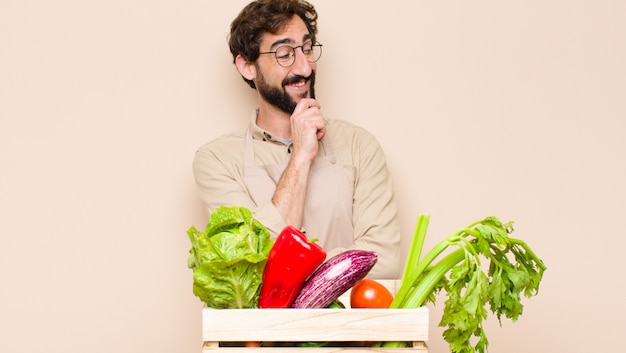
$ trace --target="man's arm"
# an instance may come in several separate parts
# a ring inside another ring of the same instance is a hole
[[[291,117],[291,136],[293,145],[291,158],[277,185],[276,189],[272,198],[272,202],[281,213],[286,224],[301,228],[303,220],[304,208],[310,168],[318,152],[319,142],[324,136],[326,123],[320,111],[318,103],[313,99],[302,99],[297,105]]]
[[[238,206],[250,209],[256,219],[266,226],[273,235],[277,235],[285,226],[282,216],[278,210],[269,200],[273,190],[269,191],[267,198],[268,202],[257,206],[252,199],[244,182],[243,170],[242,166],[243,160],[239,160],[231,153],[223,153],[223,150],[228,150],[229,146],[214,149],[213,146],[204,146],[196,152],[193,162],[193,173],[200,197],[207,208],[208,213],[221,206]],[[243,145],[238,140],[237,145]],[[239,151],[236,156],[240,155]]]
[[[354,171],[351,177],[354,186],[353,201],[353,212],[354,244],[347,248],[374,251],[379,255],[378,261],[367,277],[381,279],[396,279],[400,277],[402,268],[400,242],[400,229],[396,204],[390,174],[388,170],[384,153],[380,145],[373,135],[365,130],[358,128],[356,132],[350,136],[347,142],[352,150],[352,164]],[[346,248],[327,249],[329,257],[346,250]]]
[[[391,177],[388,169],[384,153],[380,145],[373,135],[363,130],[363,139],[359,146],[360,154],[358,161],[354,198],[353,219],[356,247],[377,251],[380,260],[370,273],[371,277],[391,279],[399,278],[402,267],[400,249],[400,228],[396,203]]]
[[[291,157],[287,167],[280,178],[275,190],[268,190],[267,199],[272,201],[257,206],[248,193],[244,180],[242,167],[243,159],[239,160],[239,153],[232,154],[233,149],[238,150],[242,142],[231,142],[234,146],[225,145],[222,141],[204,146],[196,152],[193,164],[193,172],[200,195],[209,213],[219,206],[239,206],[248,208],[252,211],[256,219],[266,226],[270,232],[276,235],[288,224],[301,228],[304,210],[304,203],[310,168],[318,150],[319,139],[323,138],[325,131],[325,122],[319,110],[319,106],[314,99],[302,99],[291,118],[291,129],[293,144]]]

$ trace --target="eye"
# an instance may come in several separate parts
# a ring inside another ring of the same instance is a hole
[[[306,55],[310,55],[313,51],[313,44],[312,42],[308,42],[308,43],[303,44],[302,49],[303,53]]]
[[[276,51],[275,55],[278,60],[285,61],[290,60],[293,55],[294,52],[292,48],[287,46],[282,46],[284,47],[279,47]]]

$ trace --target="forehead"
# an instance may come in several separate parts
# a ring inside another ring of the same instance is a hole
[[[307,27],[303,20],[299,16],[295,15],[281,27],[277,33],[271,33],[267,32],[263,33],[260,45],[265,49],[272,49],[279,45],[288,44],[294,45],[295,44],[299,44],[310,38],[311,36]]]

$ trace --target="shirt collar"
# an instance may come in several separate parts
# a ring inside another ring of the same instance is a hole
[[[285,141],[278,139],[269,132],[261,128],[257,125],[256,121],[258,114],[258,109],[254,109],[251,115],[251,123],[250,121],[251,128],[251,132],[253,139],[256,139],[265,141],[269,141],[286,145]]]

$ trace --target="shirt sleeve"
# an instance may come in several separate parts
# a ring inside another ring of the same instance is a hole
[[[250,209],[256,219],[266,227],[274,238],[286,225],[278,209],[270,202],[260,205],[256,205],[250,196],[244,183],[241,168],[234,162],[225,158],[220,158],[220,153],[205,147],[196,152],[193,163],[193,172],[199,194],[209,214],[219,206],[238,206]]]
[[[399,279],[402,266],[400,252],[400,228],[396,203],[391,178],[384,153],[380,145],[373,135],[363,129],[357,146],[356,175],[354,196],[353,217],[355,247],[368,250],[375,251],[379,257],[377,263],[371,271],[368,277],[384,279]]]

